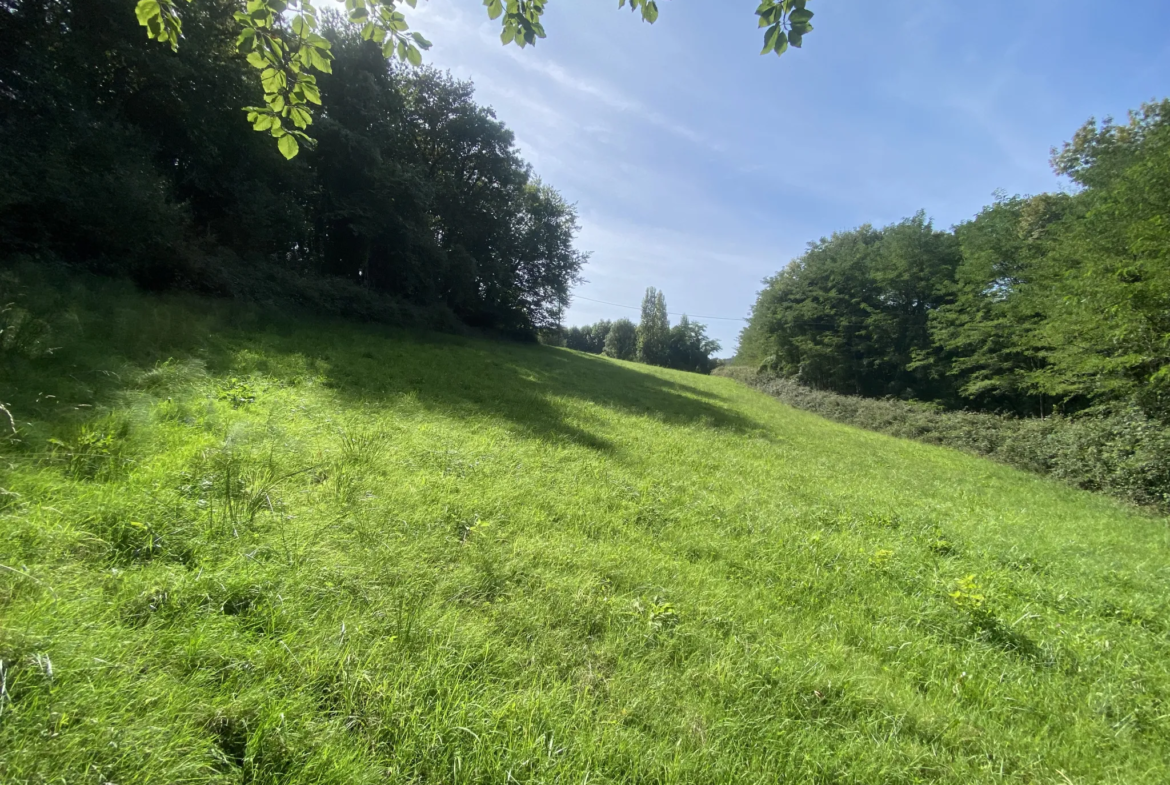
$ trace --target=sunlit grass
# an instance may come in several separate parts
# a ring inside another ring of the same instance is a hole
[[[734,382],[625,364],[556,349],[260,317],[220,305],[111,292],[81,300],[54,353],[4,359],[0,391],[20,430],[0,452],[0,782],[610,783],[935,782],[1160,783],[1170,780],[1170,543],[1166,521],[974,457],[847,428],[783,406]]]

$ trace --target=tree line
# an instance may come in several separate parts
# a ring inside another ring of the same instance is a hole
[[[527,336],[558,323],[586,256],[574,248],[577,214],[518,154],[512,133],[488,108],[475,103],[472,85],[430,68],[416,68],[388,62],[379,47],[336,15],[323,14],[319,34],[329,44],[331,72],[316,79],[323,106],[314,126],[316,145],[290,162],[242,120],[259,76],[237,48],[237,1],[202,0],[183,9],[182,44],[176,52],[146,40],[124,0],[0,0],[0,257],[50,255],[106,272],[128,274],[150,288],[182,287],[213,292],[260,286],[264,277],[236,275],[262,269],[274,275],[307,276],[325,286],[346,282],[350,292],[376,292],[427,308],[443,309],[471,325]]]
[[[554,332],[551,341],[575,350],[595,354],[603,354],[613,358],[697,373],[708,374],[721,363],[713,355],[721,350],[719,342],[707,336],[705,325],[692,321],[684,314],[676,325],[671,327],[664,294],[653,287],[648,287],[643,299],[640,322],[636,324],[629,319],[603,320],[591,325],[575,326]]]
[[[741,338],[737,362],[754,364],[817,389],[862,396],[916,399],[952,407],[1030,416],[1133,407],[1158,420],[1170,420],[1170,102],[1146,104],[1122,123],[1090,121],[1052,157],[1053,169],[1074,183],[1068,192],[998,198],[973,219],[943,232],[921,214],[884,228],[865,226],[811,243],[805,253],[765,282]]]

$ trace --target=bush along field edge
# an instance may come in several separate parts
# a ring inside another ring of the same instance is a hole
[[[761,391],[789,405],[838,422],[893,436],[958,449],[1027,471],[1057,479],[1081,489],[1100,492],[1163,514],[1170,512],[1170,430],[1134,407],[1103,412],[1083,412],[1075,415],[1026,418],[962,411],[947,411],[936,405],[890,398],[875,399],[816,390],[787,378],[742,366],[729,366],[717,369],[713,374],[731,378]]]

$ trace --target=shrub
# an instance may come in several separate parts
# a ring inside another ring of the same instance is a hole
[[[785,377],[774,376],[743,367],[723,367],[714,372],[750,385],[792,406],[824,416],[829,419],[897,437],[955,448],[1038,474],[1054,477],[1078,488],[1101,492],[1141,505],[1170,510],[1170,429],[1135,408],[1083,412],[1073,417],[1021,418],[961,411],[945,411],[936,406],[893,399],[872,399],[813,390]]]

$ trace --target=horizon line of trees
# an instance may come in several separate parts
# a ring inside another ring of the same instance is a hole
[[[1170,423],[1170,99],[1144,105],[1121,124],[1090,121],[1052,159],[1054,170],[1076,184],[1076,192],[1007,197],[1001,194],[974,218],[946,231],[935,229],[923,213],[880,229],[867,225],[810,243],[807,252],[766,281],[741,336],[736,363],[754,365],[817,389],[870,397],[894,397],[933,402],[949,407],[1028,416],[1135,407],[1148,416]]]
[[[639,324],[628,319],[604,320],[590,325],[569,327],[558,332],[553,341],[571,349],[618,359],[708,375],[721,362],[712,356],[721,350],[721,344],[707,335],[707,325],[692,321],[684,313],[676,325],[671,327],[664,294],[654,287],[648,287],[643,299]]]
[[[323,14],[320,32],[332,51],[332,72],[317,75],[323,107],[313,127],[318,144],[290,161],[242,119],[261,78],[236,47],[236,0],[202,0],[183,9],[183,45],[175,52],[147,40],[125,0],[0,0],[0,258],[51,256],[105,273],[129,275],[143,287],[266,296],[264,271],[341,292],[342,314],[355,313],[365,291],[453,315],[466,324],[526,337],[558,324],[587,255],[575,249],[577,212],[520,157],[513,134],[489,108],[475,103],[473,86],[434,69],[389,64],[380,49],[333,12]]]

